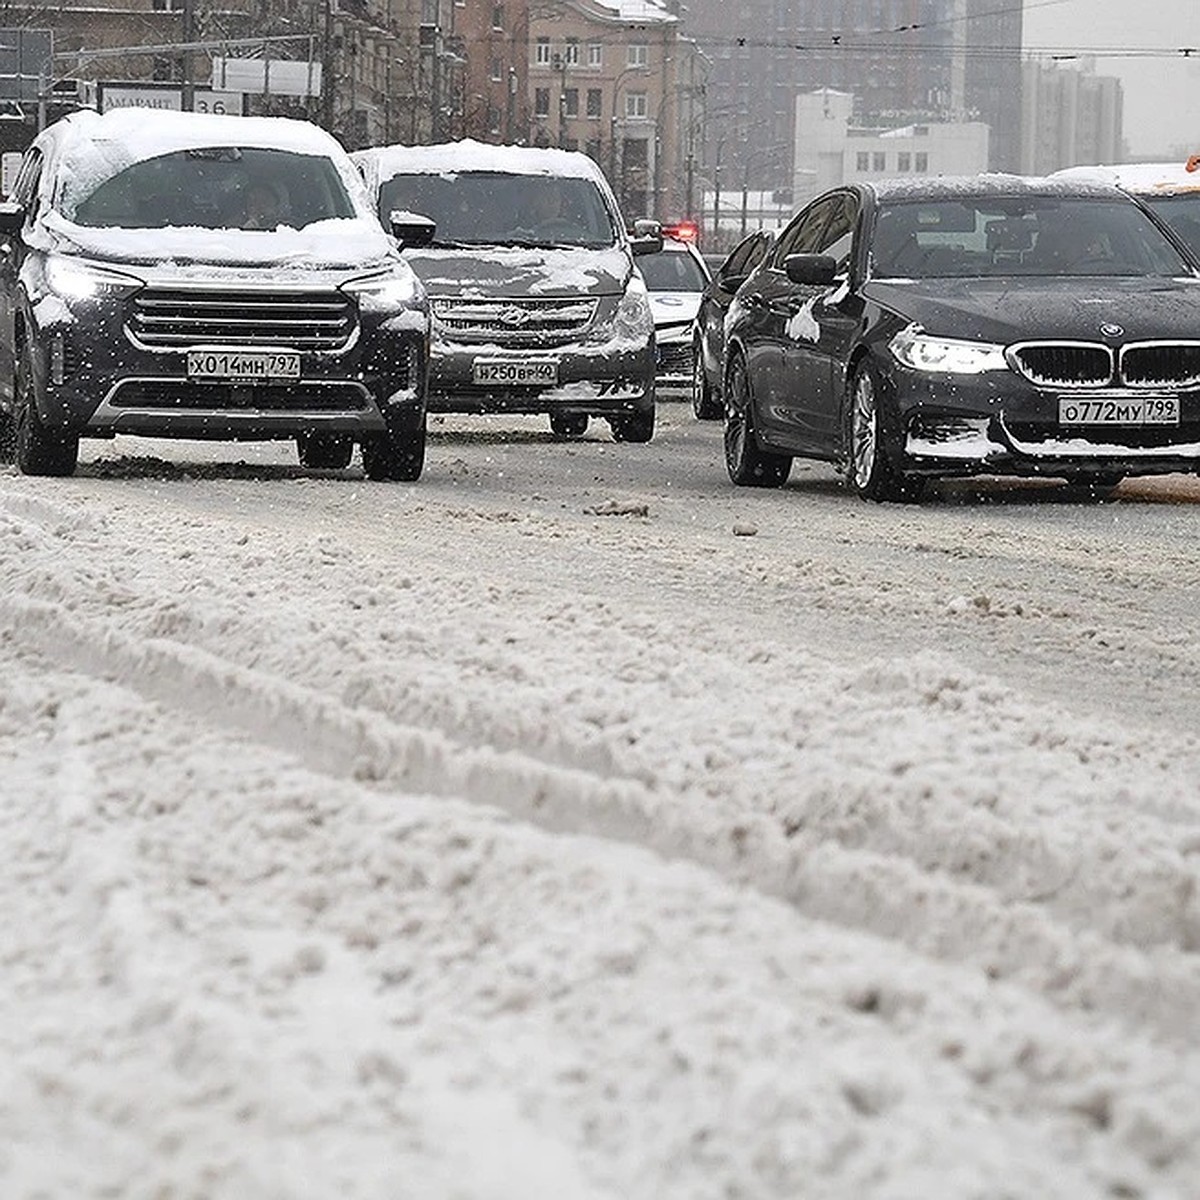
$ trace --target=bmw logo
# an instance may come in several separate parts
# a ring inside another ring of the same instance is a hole
[[[1106,322],[1100,325],[1100,333],[1107,338],[1116,338],[1122,336],[1125,332],[1123,327],[1119,324]]]

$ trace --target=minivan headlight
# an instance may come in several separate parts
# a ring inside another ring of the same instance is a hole
[[[353,296],[358,302],[360,309],[366,311],[391,311],[411,306],[423,298],[423,290],[414,272],[409,270],[400,272],[388,272],[350,280],[341,285],[343,291]]]
[[[970,375],[1008,368],[1003,346],[991,343],[931,336],[915,326],[910,326],[895,335],[889,344],[891,352],[900,363],[914,370],[925,372]]]
[[[49,291],[69,301],[108,298],[122,299],[132,295],[144,286],[143,281],[135,277],[60,255],[52,255],[47,258],[45,268],[45,282]]]
[[[639,272],[634,271],[618,306],[615,318],[616,333],[620,336],[645,343],[654,333],[654,323],[646,286]]]

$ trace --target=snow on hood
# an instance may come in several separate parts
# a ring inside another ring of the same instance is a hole
[[[691,291],[674,292],[670,291],[649,291],[649,300],[656,325],[670,325],[694,320],[699,310],[702,293]]]
[[[969,337],[1001,344],[1032,338],[1052,338],[1097,341],[1101,324],[1114,322],[1124,328],[1124,340],[1134,341],[1164,337],[1193,339],[1200,324],[1200,278],[1170,278],[1133,277],[1059,278],[1033,277],[871,281],[864,290],[867,297],[935,334]]]
[[[1200,191],[1200,169],[1189,169],[1188,163],[1181,162],[1116,164],[1071,167],[1055,172],[1054,178],[1112,184],[1136,194],[1166,194]]]
[[[627,252],[619,247],[601,249],[570,247],[548,249],[516,247],[472,247],[468,250],[448,248],[423,248],[406,251],[404,257],[419,276],[431,298],[446,295],[469,298],[530,295],[559,296],[616,294],[624,291],[632,270]]]
[[[137,264],[174,262],[231,265],[275,264],[283,268],[370,268],[396,259],[392,243],[373,217],[337,218],[315,222],[300,230],[287,227],[270,230],[212,229],[193,226],[138,229],[82,226],[51,210],[42,218],[46,231],[52,236],[50,248],[69,253],[80,253],[110,261]]]
[[[468,171],[597,179],[600,173],[593,160],[581,152],[558,149],[489,145],[470,139],[427,146],[392,145],[356,152],[351,157],[353,161],[363,166],[373,175],[376,185],[400,174],[435,174],[451,176]]]

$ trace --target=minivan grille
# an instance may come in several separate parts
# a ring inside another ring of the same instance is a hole
[[[1089,388],[1109,386],[1113,382],[1114,368],[1114,357],[1110,347],[1099,344],[1064,342],[1019,343],[1010,350],[1011,360],[1028,379],[1037,386],[1063,388]]]
[[[1125,385],[1136,388],[1191,387],[1200,386],[1200,342],[1155,342],[1151,343],[1132,343],[1123,348],[1120,359],[1121,376]]]
[[[346,347],[355,328],[356,314],[351,300],[337,292],[214,291],[150,289],[136,295],[128,324],[129,332],[138,342],[152,347],[179,348],[209,344],[244,346],[284,345],[303,351],[331,351]]]
[[[594,318],[597,306],[596,299],[567,297],[551,299],[438,299],[433,302],[433,313],[440,327],[452,337],[466,341],[486,341],[500,338],[506,341],[541,341],[572,338],[583,332]]]

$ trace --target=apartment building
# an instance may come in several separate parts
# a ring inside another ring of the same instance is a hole
[[[695,184],[696,140],[703,127],[702,61],[693,43],[680,36],[679,15],[657,0],[559,0],[531,9],[529,28],[530,143],[583,150],[598,162],[609,177],[628,221],[647,215],[670,221],[686,215]]]

